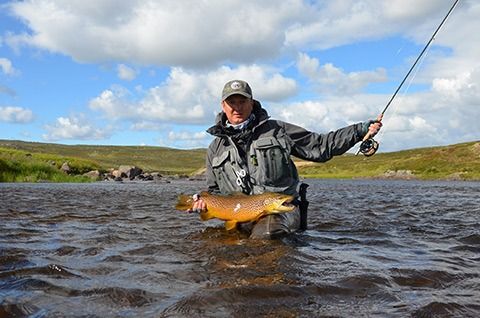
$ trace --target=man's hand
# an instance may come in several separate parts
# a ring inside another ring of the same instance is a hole
[[[199,194],[194,194],[192,197],[194,202],[192,208],[187,211],[187,212],[192,213],[200,213],[207,210],[207,207],[205,201],[201,198]]]
[[[382,126],[381,119],[382,121],[383,115],[384,114],[380,114],[377,118],[376,120],[370,120],[366,122],[363,123],[365,135],[365,136],[369,136],[363,139],[373,138],[379,131]]]

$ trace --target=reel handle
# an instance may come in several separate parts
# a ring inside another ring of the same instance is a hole
[[[359,149],[356,154],[357,155],[361,152],[363,155],[368,157],[374,155],[378,149],[379,147],[379,143],[375,140],[373,138],[369,138],[361,142]]]

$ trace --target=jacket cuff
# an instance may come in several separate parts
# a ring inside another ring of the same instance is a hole
[[[355,125],[355,132],[357,140],[357,142],[362,140],[365,135],[367,134],[368,130],[369,123],[367,122],[361,122],[356,124]]]

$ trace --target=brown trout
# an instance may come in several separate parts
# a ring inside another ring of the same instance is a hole
[[[235,229],[237,222],[248,222],[257,220],[264,215],[287,212],[294,210],[295,206],[290,204],[294,197],[286,194],[269,192],[255,195],[236,194],[230,195],[213,195],[203,191],[200,196],[205,202],[207,206],[207,210],[200,213],[201,220],[208,220],[213,218],[217,218],[225,221],[225,228],[228,230]],[[185,211],[192,208],[194,201],[192,196],[180,195],[175,209]]]

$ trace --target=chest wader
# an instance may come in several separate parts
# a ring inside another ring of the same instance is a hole
[[[293,203],[297,206],[293,211],[284,213],[267,215],[259,220],[255,223],[248,223],[238,229],[251,233],[250,234],[249,238],[256,239],[278,239],[295,232],[305,231],[307,228],[307,212],[309,203],[306,198],[307,189],[309,185],[301,182],[299,189],[299,196]]]

